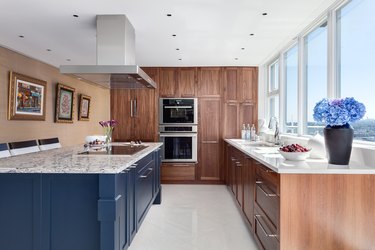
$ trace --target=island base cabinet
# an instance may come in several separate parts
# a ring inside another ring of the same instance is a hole
[[[160,171],[160,162],[157,158],[158,154],[157,150],[144,157],[136,164],[119,173],[113,174],[17,174],[5,173],[0,174],[0,250],[124,250],[128,248],[130,243],[141,224],[152,204],[161,204],[161,192],[160,179],[157,175]]]

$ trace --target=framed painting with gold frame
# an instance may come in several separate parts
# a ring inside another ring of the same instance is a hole
[[[56,89],[56,103],[55,118],[55,122],[62,123],[73,123],[74,103],[74,101],[75,89],[71,87],[61,84],[57,84]]]
[[[37,79],[24,75],[10,71],[9,91],[8,96],[8,120],[37,120],[44,121],[46,112],[45,110],[46,106],[46,94],[47,82],[42,80]]]
[[[92,97],[81,94],[80,96],[80,100],[78,112],[78,120],[81,121],[89,121],[90,113],[91,98]]]

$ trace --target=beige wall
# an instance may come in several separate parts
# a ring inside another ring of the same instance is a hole
[[[83,143],[86,135],[99,134],[103,133],[102,129],[98,123],[101,120],[106,120],[110,118],[110,91],[75,79],[71,77],[60,74],[58,69],[52,66],[19,54],[4,48],[0,47],[0,143],[4,142],[53,137],[59,137],[61,144],[65,146]],[[9,77],[9,71],[15,72],[39,79],[47,82],[46,109],[46,121],[31,121],[7,120],[8,93]],[[74,115],[72,124],[54,123],[55,103],[55,89],[58,82],[72,87],[76,89],[75,100]],[[78,121],[77,115],[78,111],[78,100],[79,94],[83,94],[91,96],[91,108],[90,121]]]

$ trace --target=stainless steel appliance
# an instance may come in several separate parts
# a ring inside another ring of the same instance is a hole
[[[160,140],[163,144],[161,153],[163,162],[197,162],[197,125],[192,125],[188,126],[182,125],[161,125],[159,128],[160,134],[159,132]]]
[[[198,111],[197,98],[160,98],[159,103],[159,124],[164,125],[170,124],[168,125],[184,124],[197,125],[198,121]]]
[[[159,121],[160,125],[159,128],[159,136],[160,140],[163,144],[161,153],[163,162],[197,162],[197,134],[198,112],[197,98],[160,98],[159,103],[159,115],[160,113]]]

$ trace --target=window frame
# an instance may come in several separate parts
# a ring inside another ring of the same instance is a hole
[[[338,68],[338,64],[339,60],[338,56],[339,52],[337,27],[336,26],[337,11],[349,4],[352,0],[338,0],[329,8],[324,12],[300,33],[289,43],[265,64],[267,72],[264,84],[266,84],[265,93],[267,101],[265,102],[264,117],[270,119],[269,99],[274,96],[279,95],[279,118],[280,130],[285,134],[293,136],[312,137],[307,132],[307,97],[306,66],[306,55],[304,46],[305,38],[319,26],[327,21],[327,98],[340,98],[340,78]],[[285,58],[288,51],[296,45],[298,46],[298,95],[297,99],[298,105],[298,134],[285,133],[286,129],[285,123],[286,119],[286,71]],[[279,62],[279,88],[270,92],[271,66],[277,62]],[[355,139],[354,142],[360,145],[374,145],[375,142],[364,141]]]

